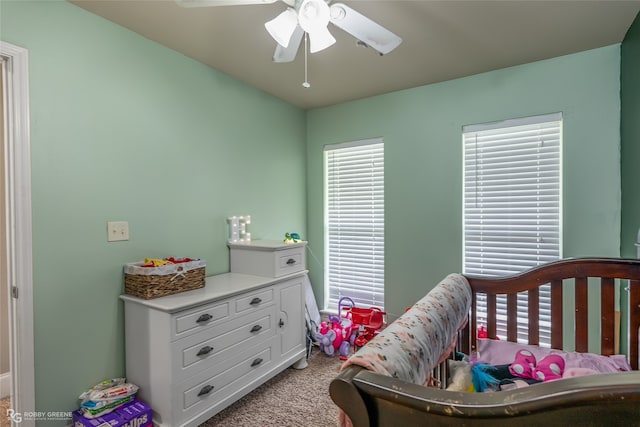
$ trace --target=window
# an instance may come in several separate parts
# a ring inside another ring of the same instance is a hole
[[[384,310],[384,146],[381,139],[325,146],[325,309],[337,310],[341,297],[350,297],[356,305],[365,307],[374,306]]]
[[[559,113],[489,124],[465,126],[463,130],[464,169],[463,234],[463,271],[468,274],[484,276],[499,276],[512,274],[561,258],[561,161],[562,117]],[[540,345],[550,345],[550,289],[540,293]],[[528,330],[526,305],[526,293],[518,297],[518,340],[526,339]],[[506,336],[506,298],[498,299],[498,335]],[[479,310],[484,304],[479,297]]]

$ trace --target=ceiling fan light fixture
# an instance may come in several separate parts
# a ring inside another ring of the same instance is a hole
[[[289,8],[273,19],[265,23],[265,27],[273,39],[280,45],[286,48],[288,45],[298,23],[298,17],[296,12],[293,8]]]
[[[329,47],[334,44],[336,40],[329,31],[326,27],[325,28],[319,29],[309,34],[310,41],[309,48],[310,53],[315,53],[323,50]]]
[[[310,52],[315,53],[325,49],[334,44],[336,41],[327,28],[330,16],[330,9],[327,3],[323,0],[303,0],[298,10],[298,21],[302,29],[309,34],[310,40]]]
[[[330,8],[324,0],[303,0],[298,10],[298,18],[300,25],[309,35],[319,28],[323,27],[326,28],[329,22],[330,12]]]

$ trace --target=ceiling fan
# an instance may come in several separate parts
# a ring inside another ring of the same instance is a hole
[[[325,0],[282,0],[289,7],[274,19],[264,24],[267,30],[277,43],[276,50],[272,59],[276,62],[290,62],[294,60],[304,35],[308,34],[310,42],[309,51],[315,53],[327,48],[337,42],[328,29],[329,22],[358,39],[358,43],[372,48],[381,55],[387,54],[397,47],[402,41],[400,37],[363,15],[342,3],[334,3],[330,4]],[[274,3],[279,0],[175,0],[180,6],[191,7],[225,6]]]

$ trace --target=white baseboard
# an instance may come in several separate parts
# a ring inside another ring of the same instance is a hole
[[[0,374],[0,399],[10,396],[11,392],[11,376],[10,372],[6,372],[8,373]]]

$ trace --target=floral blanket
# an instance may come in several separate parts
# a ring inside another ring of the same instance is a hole
[[[342,370],[351,365],[357,365],[378,373],[422,385],[430,379],[432,370],[451,353],[457,338],[457,332],[466,324],[472,298],[471,289],[466,279],[461,274],[451,274],[444,279],[424,297],[417,302],[406,312],[353,355],[343,364]]]

